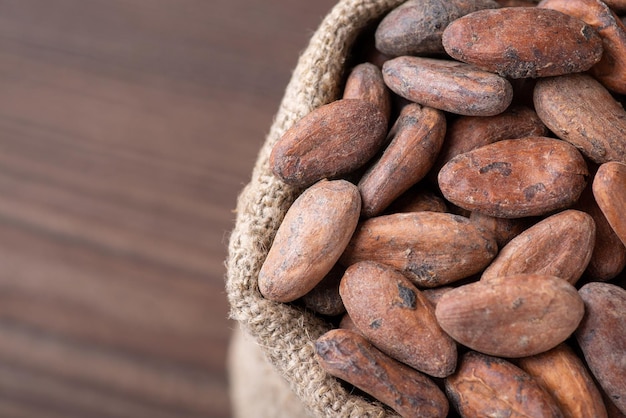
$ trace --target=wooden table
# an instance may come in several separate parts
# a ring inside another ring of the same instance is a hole
[[[130,417],[170,418],[230,417],[225,359],[231,328],[224,288],[226,247],[237,193],[249,179],[251,168],[297,58],[316,26],[336,1],[231,0],[0,0],[0,417],[91,418]]]

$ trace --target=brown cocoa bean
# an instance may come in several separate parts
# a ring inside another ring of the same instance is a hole
[[[578,198],[585,186],[588,173],[586,164],[581,154],[571,145],[564,141],[542,137],[528,137],[519,139],[499,141],[457,156],[448,162],[439,172],[438,180],[441,191],[446,199],[463,208],[496,217],[511,218],[541,215],[571,206]]]
[[[508,80],[495,74],[481,70],[474,66],[450,60],[437,59],[407,56],[401,56],[385,62],[382,69],[385,82],[390,89],[400,96],[417,103],[456,114],[478,116],[491,116],[501,113],[508,107],[512,100],[513,92],[512,87]]]
[[[425,289],[421,292],[435,308],[442,295],[453,289],[453,287],[447,286]]]
[[[386,214],[423,211],[447,212],[447,206],[445,200],[421,184],[418,184],[410,189],[394,201],[387,209]]]
[[[391,94],[384,82],[380,68],[373,64],[368,62],[356,65],[349,74],[344,88],[343,99],[358,99],[368,101],[375,105],[385,116],[388,122],[391,115]]]
[[[606,418],[607,412],[600,392],[595,384],[591,375],[581,360],[570,347],[563,343],[548,351],[537,355],[518,359],[516,363],[519,367],[535,379],[555,400],[565,418],[589,417]]]
[[[340,260],[342,264],[348,266],[360,261],[373,261],[388,265],[400,271],[419,287],[437,287],[475,274],[483,270],[496,254],[497,247],[492,237],[480,230],[466,218],[448,213],[426,212],[412,212],[387,215],[371,218],[360,223]]]
[[[305,116],[288,129],[274,146],[270,156],[270,165],[275,175],[286,183],[296,186],[306,187],[324,178],[331,178],[348,173],[362,166],[374,156],[385,140],[387,128],[387,119],[381,110],[367,100],[342,99],[317,108]]]
[[[444,164],[454,157],[458,155],[495,142],[506,139],[514,139],[531,136],[545,136],[549,133],[547,128],[532,109],[525,106],[514,106],[497,115],[484,117],[476,116],[461,116],[449,124],[441,151],[433,168],[435,177]]]
[[[345,329],[362,335],[361,331],[358,328],[348,313],[346,312],[342,317],[339,323],[338,328],[341,329]]]
[[[494,0],[477,0],[473,1],[459,0],[408,0],[387,14],[378,25],[375,34],[376,47],[381,51],[392,56],[430,54],[444,52],[441,38],[443,31],[448,24],[458,18],[471,12],[485,8],[495,8],[499,6]]]
[[[594,220],[596,227],[596,237],[591,258],[587,268],[584,275],[595,281],[606,281],[615,278],[626,266],[626,247],[615,233],[597,204],[593,195],[590,183],[583,192],[577,204],[577,208],[589,214]]]
[[[335,264],[328,274],[310,291],[301,297],[303,305],[308,309],[321,315],[330,316],[336,316],[345,313],[345,308],[339,293],[339,285],[345,271],[341,265]]]
[[[611,90],[618,93],[626,93],[626,28],[615,12],[611,10],[607,4],[600,0],[543,0],[537,7],[553,9],[577,18],[583,21],[595,29],[601,37],[603,46],[603,54],[601,60],[590,69],[590,73],[606,87]]]
[[[610,161],[617,161],[626,162],[626,112],[622,107],[600,83],[587,74],[572,74],[570,75],[537,80],[533,96],[536,112],[544,123],[555,135],[577,147],[581,153],[593,161],[599,164]]]
[[[622,413],[617,407],[611,399],[602,390],[602,394],[604,402],[607,412],[608,418],[626,418],[626,413]]]
[[[380,158],[368,169],[359,182],[358,186],[362,199],[362,216],[369,217],[378,215],[397,198],[424,177],[431,168],[442,145],[446,129],[446,120],[443,112],[416,104],[409,104],[403,108],[390,133],[391,140]]]
[[[505,8],[480,10],[459,18],[447,26],[442,36],[442,42],[447,53],[453,58],[473,65],[484,70],[496,73],[509,78],[528,78],[545,77],[586,71],[599,61],[603,51],[601,38],[593,28],[580,20],[555,10],[532,7],[511,7]]]
[[[620,411],[626,414],[626,387],[625,383],[626,375],[626,320],[626,290],[610,283],[592,282],[583,286],[578,292],[585,304],[585,314],[575,334],[577,342],[592,373],[606,393]]]
[[[613,230],[625,246],[626,244],[626,212],[626,173],[626,164],[615,162],[608,162],[600,166],[594,178],[592,185],[595,199],[602,212]]]
[[[436,306],[436,317],[441,327],[456,341],[474,350],[487,354],[502,357],[522,357],[536,354],[549,350],[562,342],[572,334],[578,325],[584,312],[583,303],[575,288],[566,281],[556,277],[536,274],[520,274],[471,283],[456,288],[443,295]]]
[[[499,248],[502,248],[531,225],[527,218],[519,218],[511,219],[494,217],[476,212],[471,212],[469,217],[471,221],[484,230],[490,233],[494,238]]]
[[[434,313],[434,308],[423,294],[404,276],[392,268],[378,263],[366,261],[354,264],[348,268],[340,284],[340,293],[347,311],[355,325],[371,343],[383,352],[395,359],[431,376],[442,377],[450,375],[455,369],[457,356],[456,343],[438,326]]]
[[[261,294],[268,299],[280,302],[290,302],[303,296],[315,287],[330,271],[344,250],[358,224],[361,202],[357,187],[344,180],[322,180],[305,190],[294,202],[288,210],[277,232],[259,273],[258,284]]]
[[[330,374],[352,384],[392,408],[404,417],[423,417],[446,418],[449,408],[449,403],[444,394],[433,381],[423,374],[391,358],[374,347],[363,337],[353,332],[343,329],[335,329],[329,331],[316,340],[315,345],[316,358],[322,367]]]
[[[533,273],[559,277],[574,285],[582,275],[588,264],[594,248],[596,227],[592,217],[585,212],[569,209],[550,216],[540,221],[517,236],[501,249],[497,256],[485,270],[481,276],[481,280],[489,280],[497,277]]]
[[[546,391],[528,374],[513,364],[505,360],[474,352],[467,352],[462,358],[456,373],[445,380],[446,392],[452,404],[463,417],[546,417],[555,418],[563,416],[556,403]]]

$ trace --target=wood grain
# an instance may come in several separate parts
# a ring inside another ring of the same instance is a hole
[[[0,0],[0,417],[105,417],[230,417],[225,359],[231,328],[224,288],[226,245],[238,193],[249,178],[253,164],[301,49],[335,1],[179,0]]]

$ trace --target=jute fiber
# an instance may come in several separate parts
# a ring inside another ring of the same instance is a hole
[[[228,353],[228,373],[230,385],[230,394],[232,418],[298,418],[311,416],[295,393],[290,389],[287,382],[266,359],[262,351],[250,335],[244,333],[238,328],[233,332]]]
[[[231,307],[231,317],[238,321],[243,329],[261,349],[267,360],[295,393],[313,417],[385,417],[394,415],[379,404],[349,393],[338,381],[325,373],[314,360],[314,341],[329,329],[329,325],[311,313],[290,306],[265,300],[258,291],[257,276],[278,227],[290,205],[301,191],[286,185],[272,175],[268,162],[271,149],[284,132],[296,122],[315,108],[339,98],[349,53],[357,37],[365,27],[404,1],[402,0],[342,0],[325,17],[299,59],[276,115],[253,169],[251,181],[243,190],[238,199],[236,225],[230,237],[226,289]]]

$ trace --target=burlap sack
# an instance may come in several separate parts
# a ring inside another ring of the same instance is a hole
[[[306,409],[300,400],[290,388],[287,382],[267,360],[260,347],[251,336],[243,333],[238,327],[233,333],[229,347],[227,364],[228,368],[230,404],[231,403],[231,418],[298,418],[312,416]]]
[[[262,349],[268,361],[287,382],[305,406],[316,417],[379,417],[395,415],[380,405],[350,393],[335,379],[327,375],[314,360],[314,340],[329,329],[329,325],[316,316],[288,305],[265,300],[258,291],[257,276],[278,227],[286,211],[300,191],[286,185],[274,177],[269,169],[268,158],[274,144],[289,127],[313,109],[338,98],[346,70],[346,60],[355,40],[365,27],[405,0],[343,0],[338,3],[324,19],[312,37],[307,48],[300,57],[252,173],[251,182],[245,187],[238,200],[236,224],[230,238],[226,288],[231,308],[231,315]]]

